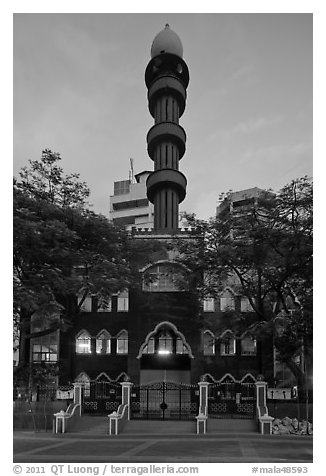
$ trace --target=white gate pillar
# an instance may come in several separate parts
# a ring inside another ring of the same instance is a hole
[[[128,420],[130,420],[131,400],[131,388],[133,385],[134,384],[129,381],[123,381],[125,382],[121,382],[122,390],[122,404],[124,404],[128,405]]]
[[[79,382],[75,382],[77,383],[73,383],[74,389],[74,404],[79,404],[79,415],[81,416],[82,411],[82,407],[83,383]]]
[[[199,412],[204,414],[206,417],[208,413],[208,388],[210,384],[209,382],[203,380],[198,383],[199,387]]]
[[[259,422],[260,428],[260,434],[272,434],[272,425],[273,417],[268,415],[268,410],[266,402],[267,400],[267,382],[263,380],[263,376],[259,376],[255,384],[256,386],[256,402],[257,418]]]

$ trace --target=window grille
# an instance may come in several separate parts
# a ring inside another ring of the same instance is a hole
[[[228,336],[226,337],[224,337],[220,345],[220,351],[221,355],[229,356],[237,354],[236,353],[236,342],[234,338],[235,337]]]
[[[128,335],[127,331],[122,331],[117,338],[117,354],[127,354],[128,352]]]
[[[32,361],[41,363],[42,362],[58,362],[58,348],[57,333],[51,333],[51,334],[35,338],[32,339]]]
[[[85,331],[80,334],[79,335],[76,340],[76,353],[81,354],[91,354],[91,338],[89,334]]]
[[[128,290],[127,290],[120,292],[118,295],[117,304],[117,308],[118,312],[128,312],[129,308],[129,294]]]
[[[103,331],[97,336],[96,341],[96,353],[101,355],[110,354],[111,352],[111,337],[109,333],[105,331]]]
[[[215,355],[215,338],[213,334],[209,331],[205,331],[203,337],[204,351],[204,355]]]

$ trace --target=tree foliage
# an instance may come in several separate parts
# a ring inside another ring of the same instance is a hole
[[[286,363],[297,379],[303,385],[304,377],[303,366],[297,365],[298,358],[304,347],[306,360],[311,359],[312,334],[312,273],[313,197],[312,182],[307,176],[294,180],[283,187],[277,194],[267,191],[262,193],[254,200],[245,200],[233,207],[230,193],[223,201],[218,216],[207,221],[199,220],[194,216],[187,216],[188,223],[197,231],[199,239],[195,242],[184,242],[179,245],[183,263],[203,277],[200,290],[203,296],[217,296],[229,281],[238,293],[247,297],[255,313],[257,322],[261,323],[261,332],[270,334],[282,360]]]
[[[85,183],[80,181],[78,174],[65,175],[63,169],[59,167],[60,155],[47,149],[42,153],[41,161],[30,161],[30,167],[22,170],[19,179],[14,180],[13,200],[14,210],[13,224],[14,234],[13,270],[14,284],[14,312],[15,324],[20,333],[20,363],[24,366],[26,355],[26,344],[29,339],[49,334],[57,329],[66,330],[80,310],[83,302],[88,294],[96,294],[101,300],[107,300],[110,295],[127,287],[132,277],[128,259],[129,252],[128,237],[125,231],[113,225],[106,217],[96,214],[85,206],[89,191]],[[80,299],[76,300],[78,294]]]

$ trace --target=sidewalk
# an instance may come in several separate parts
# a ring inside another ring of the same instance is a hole
[[[51,433],[38,433],[18,431],[14,433],[14,463],[35,463],[50,462],[99,463],[113,462],[124,463],[138,463],[163,462],[178,463],[182,462],[195,463],[312,463],[312,437],[298,436],[261,435],[252,433],[196,435],[150,435],[140,434],[111,436],[86,433],[69,433],[62,435],[55,435]]]

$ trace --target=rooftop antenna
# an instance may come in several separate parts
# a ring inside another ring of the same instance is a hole
[[[135,183],[134,170],[133,164],[134,162],[133,158],[130,158],[130,164],[129,179],[131,183]]]

